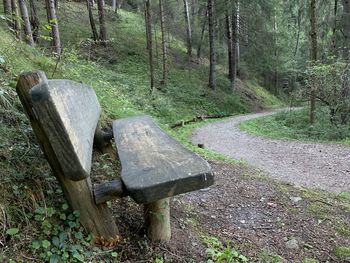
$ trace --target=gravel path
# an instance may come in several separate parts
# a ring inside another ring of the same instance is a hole
[[[350,146],[333,144],[309,143],[296,141],[278,140],[254,136],[242,131],[238,129],[238,124],[244,121],[263,116],[274,114],[276,111],[268,112],[258,113],[235,117],[206,125],[201,128],[194,130],[191,139],[192,143],[196,144],[201,143],[207,148],[224,154],[235,159],[241,159],[267,172],[271,177],[300,186],[320,188],[332,192],[350,192]]]

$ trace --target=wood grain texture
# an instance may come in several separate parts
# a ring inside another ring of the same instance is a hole
[[[21,74],[18,81],[16,89],[25,111],[29,119],[34,132],[39,143],[53,171],[61,186],[66,199],[73,209],[80,211],[80,220],[86,231],[93,233],[98,241],[102,244],[108,245],[112,245],[119,241],[119,232],[106,204],[95,205],[92,194],[90,177],[76,182],[71,180],[63,174],[62,164],[60,163],[44,130],[33,110],[32,101],[29,94],[30,89],[34,86],[42,82],[46,82],[47,80],[45,73],[41,71],[34,71]]]
[[[147,233],[148,238],[149,238],[153,241],[167,242],[171,239],[171,235],[170,212],[170,198],[166,198],[154,202],[149,204],[144,204],[144,215],[145,225]]]
[[[198,155],[185,148],[179,143],[169,136],[156,125],[150,117],[144,116],[117,120],[113,122],[113,131],[118,153],[122,166],[122,171],[121,176],[128,193],[137,203],[150,203],[157,200],[183,193],[196,190],[207,187],[213,184],[214,180],[212,171],[208,163]]]
[[[98,185],[94,185],[94,195],[95,203],[98,204],[106,203],[108,201],[114,199],[118,197],[122,197],[126,195],[126,191],[124,186],[123,183],[120,178],[117,178],[117,179],[99,184]]]
[[[91,169],[91,164],[93,140],[101,109],[96,96],[92,88],[82,83],[66,80],[50,80],[41,83],[32,88],[30,93],[34,108],[35,113],[49,139],[56,156],[61,164],[64,175],[69,177],[72,180],[77,181],[88,177]]]

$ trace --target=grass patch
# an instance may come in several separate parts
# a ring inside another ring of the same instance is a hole
[[[239,127],[243,130],[248,132],[254,135],[263,136],[276,139],[285,139],[306,141],[323,142],[347,144],[350,145],[350,126],[346,125],[333,126],[327,117],[327,112],[326,108],[319,108],[317,115],[317,122],[313,125],[309,125],[308,118],[308,110],[306,109],[286,111],[269,116],[264,116],[241,123]]]

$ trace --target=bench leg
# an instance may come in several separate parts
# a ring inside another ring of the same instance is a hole
[[[165,242],[169,241],[171,237],[170,216],[170,198],[165,198],[149,204],[144,204],[144,214],[145,224],[147,232],[147,236],[153,241]]]

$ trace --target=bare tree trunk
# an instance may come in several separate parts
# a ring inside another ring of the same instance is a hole
[[[34,45],[33,35],[32,34],[31,25],[29,19],[28,11],[24,0],[18,0],[19,5],[21,13],[22,18],[24,23],[24,27],[25,37],[28,44],[32,46]]]
[[[123,0],[117,0],[117,9],[121,9],[122,3],[123,5]]]
[[[89,17],[90,24],[92,32],[93,40],[96,41],[98,40],[98,35],[95,22],[94,19],[92,9],[92,2],[91,0],[87,0],[87,6]]]
[[[237,9],[234,9],[233,8],[231,18],[232,16],[232,88],[234,91],[235,87],[235,81],[237,76],[238,60],[238,47],[239,49],[238,42],[238,23],[237,18],[236,18],[238,14]]]
[[[215,36],[215,26],[214,5],[214,1],[216,0],[208,0],[208,13],[209,35],[210,55],[210,59],[209,80],[209,87],[214,90],[216,89],[216,57]]]
[[[225,14],[226,22],[226,32],[227,42],[228,60],[228,77],[231,81],[232,83],[233,77],[233,54],[234,50],[233,52],[232,27],[232,19],[228,13],[228,11],[226,11],[226,16]]]
[[[112,5],[112,9],[115,13],[117,9],[117,0],[112,0],[112,4],[111,7]]]
[[[146,26],[148,34],[146,35],[148,44],[147,43],[149,53],[150,81],[151,92],[153,92],[154,88],[155,88],[154,83],[154,69],[153,56],[152,37],[152,22],[150,6],[150,0],[145,0],[145,4],[146,22]]]
[[[18,39],[21,39],[21,26],[19,12],[17,2],[16,0],[11,0],[12,14],[13,24],[15,35]]]
[[[148,23],[147,7],[146,5],[146,1],[144,4],[144,16],[145,24],[146,40],[146,45],[147,51],[150,47],[149,46],[149,40],[148,42],[149,38]]]
[[[296,57],[299,47],[300,40],[301,26],[301,16],[302,12],[301,11],[301,7],[299,7],[298,12],[297,23],[297,27],[298,29],[296,39],[296,43],[294,51],[294,57]]]
[[[311,29],[310,33],[311,41],[311,49],[310,53],[311,61],[315,64],[317,60],[317,34],[316,23],[317,25],[316,18],[316,0],[310,0],[310,21]],[[313,124],[315,120],[316,102],[315,88],[316,88],[312,82],[310,90],[310,123]]]
[[[241,1],[237,0],[236,18],[236,23],[234,29],[235,27],[235,39],[234,39],[236,44],[235,55],[235,63],[236,69],[235,71],[237,75],[237,72],[239,67],[240,57],[240,43],[239,39],[240,29],[240,2]],[[248,41],[247,42],[248,44]]]
[[[10,16],[11,14],[11,1],[9,0],[3,0],[4,12],[5,15]]]
[[[342,0],[343,10],[343,29],[345,41],[345,49],[344,56],[349,62],[350,60],[350,0]]]
[[[183,0],[184,4],[184,12],[186,24],[186,33],[187,53],[190,59],[192,56],[192,36],[191,25],[189,13],[188,1],[187,0]]]
[[[57,17],[56,14],[55,4],[55,0],[48,0],[48,15],[49,15],[48,19],[52,29],[51,28],[52,33],[53,45],[53,49],[54,49],[57,56],[59,56],[61,53],[61,46],[59,30]]]
[[[104,1],[102,0],[97,0],[98,10],[99,17],[100,29],[100,36],[99,38],[103,46],[107,47],[107,32],[105,20],[104,11]]]
[[[32,31],[34,42],[38,42],[37,41],[39,37],[39,33],[40,23],[37,13],[37,9],[36,5],[35,0],[31,0],[29,1],[30,5],[30,18],[29,18],[31,26],[32,26]]]
[[[8,26],[11,28],[13,28],[14,25],[13,24],[11,21],[12,6],[11,1],[12,0],[3,0],[4,12],[4,13],[8,20],[7,21]]]
[[[167,45],[165,19],[164,5],[163,0],[159,0],[160,14],[161,29],[162,47],[162,65],[163,71],[162,80],[162,84],[167,85],[168,76],[168,72],[167,51]]]
[[[201,33],[200,40],[197,47],[197,59],[200,59],[201,57],[201,49],[202,43],[204,39],[204,35],[207,22],[208,18],[207,19],[208,13],[208,9],[206,8],[205,12],[205,16],[203,20],[201,31]]]
[[[337,23],[337,14],[338,4],[338,0],[335,0],[334,3],[334,23],[332,31],[332,52],[335,57],[337,56],[337,46],[336,39]]]

